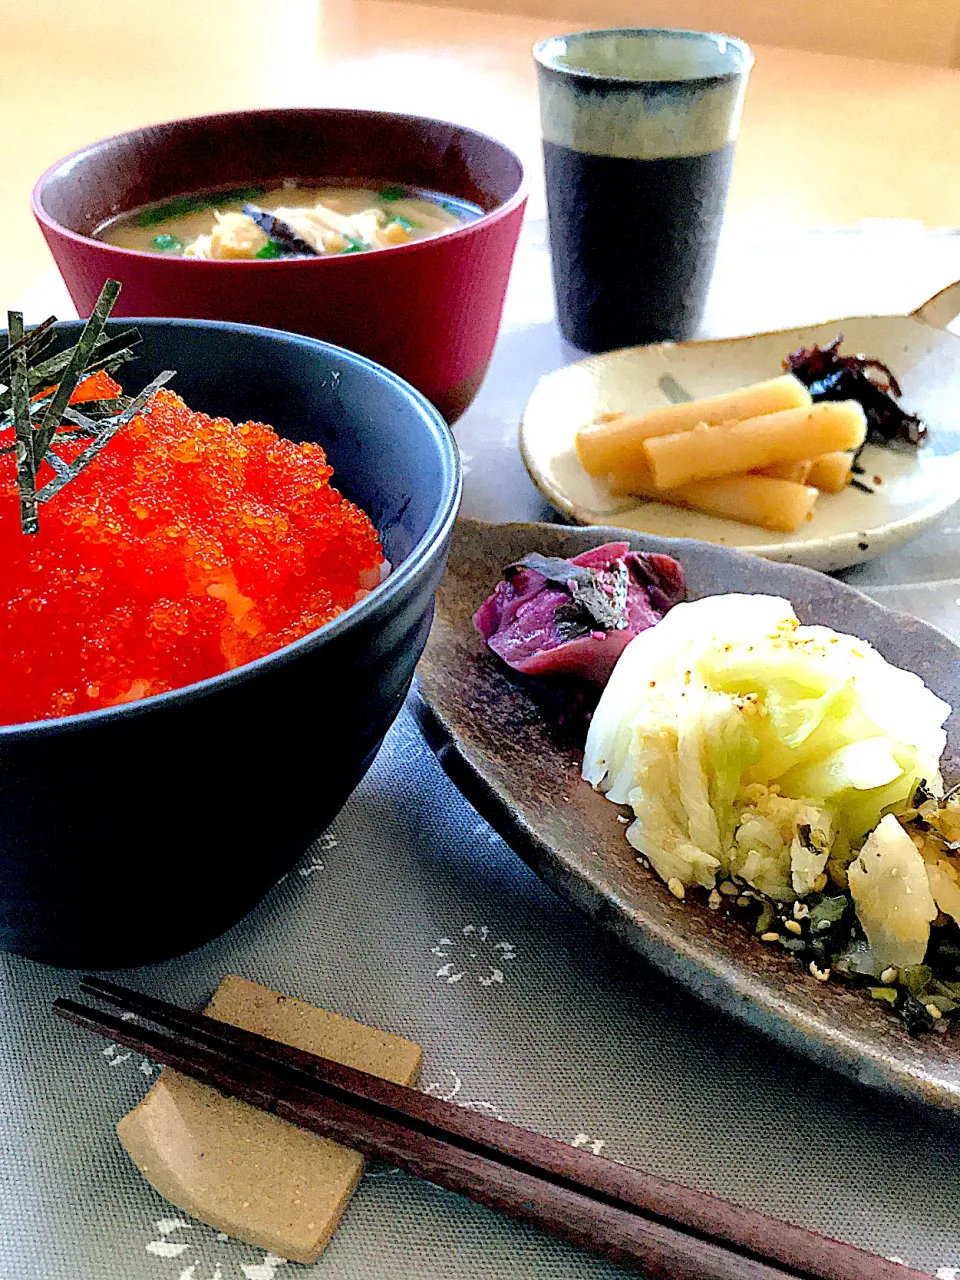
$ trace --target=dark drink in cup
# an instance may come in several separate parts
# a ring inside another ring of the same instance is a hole
[[[558,315],[563,334],[578,347],[593,351],[692,336],[700,319],[712,272],[733,153],[732,145],[704,155],[643,160],[590,155],[544,140],[544,155],[550,202],[550,237]]]
[[[548,40],[535,47],[539,78],[552,263],[559,322],[564,337],[585,350],[600,351],[633,344],[690,338],[700,320],[712,274],[746,81],[752,60],[748,46],[729,37],[677,31],[630,30],[590,32]]]

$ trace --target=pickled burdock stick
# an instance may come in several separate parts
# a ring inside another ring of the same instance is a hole
[[[823,492],[834,494],[841,492],[849,485],[853,477],[852,466],[852,455],[844,451],[834,451],[813,459],[807,481]]]
[[[608,488],[613,496],[634,495],[662,499],[665,493],[656,488],[651,471],[644,462],[639,461],[628,469],[611,473],[606,477]],[[815,460],[809,459],[799,462],[794,461],[775,463],[754,473],[760,475],[793,482],[800,485],[814,484],[810,476]],[[825,492],[839,492],[849,481],[849,453],[822,455],[826,459],[843,458],[847,467],[847,478],[841,482],[835,470],[825,468],[823,474],[830,477],[830,483],[838,483],[840,488],[828,488],[826,484],[814,485]]]
[[[599,478],[609,473],[626,471],[637,465],[645,465],[641,444],[651,435],[666,434],[682,429],[673,423],[665,424],[647,420],[651,415],[622,414],[604,414],[594,422],[578,430],[575,437],[575,446],[579,461],[588,474]]]
[[[660,494],[658,500],[778,532],[792,533],[801,528],[811,517],[818,495],[817,489],[791,481],[753,474],[742,474],[694,482]]]
[[[818,402],[806,408],[792,409],[718,426],[701,426],[688,431],[647,439],[643,446],[657,489],[673,489],[692,481],[757,470],[778,462],[805,460],[825,453],[859,447],[866,435],[866,420],[861,406],[855,401]]]
[[[758,471],[758,474],[802,484],[813,483],[808,479],[814,462],[810,458],[802,461],[786,461],[774,463]]]
[[[752,473],[698,481],[670,490],[657,490],[649,483],[640,489],[635,482],[623,477],[612,476],[607,480],[612,494],[618,497],[630,496],[686,508],[779,532],[794,532],[810,519],[819,491],[803,483]]]
[[[651,472],[645,460],[641,458],[627,468],[610,472],[604,479],[612,495],[616,496],[633,495],[660,498],[660,492],[656,489]]]
[[[576,450],[581,464],[590,475],[601,477],[610,473],[628,470],[642,455],[642,445],[646,439],[688,430],[701,423],[712,425],[754,417],[792,408],[802,408],[811,404],[810,392],[792,374],[779,377],[717,396],[662,407],[643,414],[605,414],[576,434]]]

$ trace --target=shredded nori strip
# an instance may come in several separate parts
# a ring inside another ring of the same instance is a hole
[[[24,339],[23,315],[19,312],[8,312],[8,339],[12,365],[10,390],[14,422],[17,476],[20,505],[21,526],[24,534],[35,534],[39,531],[35,485],[37,462],[33,448],[34,434],[30,419],[26,350]]]
[[[84,378],[102,370],[112,373],[123,363],[135,358],[133,348],[142,341],[137,329],[129,329],[110,339],[101,336],[95,347],[94,356],[84,371]],[[70,360],[72,348],[35,365],[28,364],[28,390],[31,395],[54,388]],[[0,429],[12,424],[10,412],[11,398],[9,389],[0,394]],[[35,416],[49,401],[49,397],[31,404],[31,416]]]
[[[586,589],[596,581],[596,571],[585,566],[575,565],[569,560],[559,557],[548,557],[535,552],[529,552],[520,560],[511,564],[504,570],[504,574],[511,574],[520,569],[530,569],[540,574],[552,585],[569,589],[570,582],[575,582]]]
[[[319,256],[317,250],[305,240],[299,236],[289,224],[251,203],[245,203],[242,212],[253,220],[267,235],[271,240],[301,256]]]
[[[94,309],[86,324],[62,374],[54,395],[46,409],[33,443],[34,455],[38,461],[44,458],[65,410],[87,365],[120,292],[120,283],[115,280],[108,280],[103,287]]]
[[[55,317],[51,316],[40,324],[36,326],[17,343],[12,343],[0,356],[0,379],[9,377],[12,369],[13,353],[18,346],[23,345],[28,352],[28,361],[35,360],[39,352],[47,348],[53,341],[56,335],[52,328],[55,322]]]
[[[0,369],[7,369],[11,384],[0,396],[0,429],[14,428],[14,444],[0,448],[0,456],[15,452],[22,533],[31,535],[39,533],[38,504],[49,500],[82,471],[124,425],[141,412],[154,392],[174,375],[172,370],[162,372],[134,398],[121,394],[111,400],[87,401],[81,410],[68,404],[79,384],[97,370],[113,371],[133,355],[132,347],[141,341],[138,330],[129,329],[111,339],[102,333],[120,290],[119,282],[108,279],[76,345],[52,358],[40,360],[53,336],[53,317],[26,335],[20,312],[8,312],[8,347],[0,358]],[[88,438],[92,442],[68,463],[53,450],[59,442],[73,443]],[[37,476],[44,461],[54,472],[54,477],[37,492]],[[32,393],[39,393],[31,404]]]
[[[97,420],[113,416],[125,408],[130,398],[120,394],[113,400],[84,401],[82,414],[73,407],[69,407],[64,410],[63,419],[68,422],[73,422],[82,427],[92,426],[96,429]],[[58,433],[58,438],[68,438],[70,432],[66,429],[61,429]]]
[[[806,385],[815,401],[855,400],[861,404],[867,420],[868,439],[877,444],[898,444],[915,449],[920,447],[929,433],[919,417],[904,410],[897,402],[902,396],[900,385],[889,367],[880,361],[859,354],[843,356],[838,353],[844,334],[839,334],[833,342],[824,347],[799,348],[787,356],[782,366]]]
[[[48,453],[46,459],[54,468],[57,473],[56,477],[35,494],[37,503],[44,503],[54,496],[71,480],[75,478],[83,469],[106,445],[121,427],[127,424],[144,407],[151,396],[175,375],[174,370],[165,370],[155,378],[116,416],[101,421],[95,441],[69,465],[64,463],[52,453]]]

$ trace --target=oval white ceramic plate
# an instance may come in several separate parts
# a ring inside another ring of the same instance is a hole
[[[547,375],[535,386],[520,426],[520,449],[532,479],[546,500],[579,523],[612,525],[662,536],[695,538],[826,571],[844,568],[879,555],[915,537],[960,498],[960,337],[943,328],[960,310],[960,285],[957,281],[910,315],[851,317],[814,326],[729,339],[628,348],[592,357]],[[576,430],[605,411],[639,412],[684,398],[709,396],[778,375],[785,355],[798,347],[831,342],[840,332],[844,335],[842,352],[859,352],[888,364],[902,385],[904,406],[919,414],[929,427],[929,439],[917,454],[870,446],[863,453],[864,479],[876,491],[868,494],[851,488],[838,495],[820,495],[812,521],[795,534],[774,534],[751,526],[636,498],[617,498],[581,468],[573,444]]]

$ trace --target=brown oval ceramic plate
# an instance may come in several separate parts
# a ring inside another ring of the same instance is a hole
[[[472,626],[472,614],[500,578],[502,568],[530,550],[569,557],[611,539],[627,539],[635,549],[668,552],[684,564],[691,599],[727,591],[768,593],[789,597],[803,622],[820,622],[867,639],[892,663],[917,672],[938,695],[960,708],[960,649],[947,636],[919,620],[887,610],[849,587],[822,574],[697,541],[659,538],[613,528],[518,524],[496,525],[462,519],[456,528],[447,573],[437,598],[435,621],[419,671],[415,706],[425,733],[447,773],[474,806],[555,891],[695,993],[790,1047],[875,1087],[890,1089],[953,1110],[960,1110],[960,1030],[913,1039],[864,993],[817,982],[782,950],[762,946],[746,929],[709,911],[704,902],[675,900],[653,872],[641,868],[626,840],[617,809],[580,779],[583,733],[574,720],[560,725],[523,682],[487,650]],[[950,716],[943,772],[948,783],[960,778],[960,711]]]

